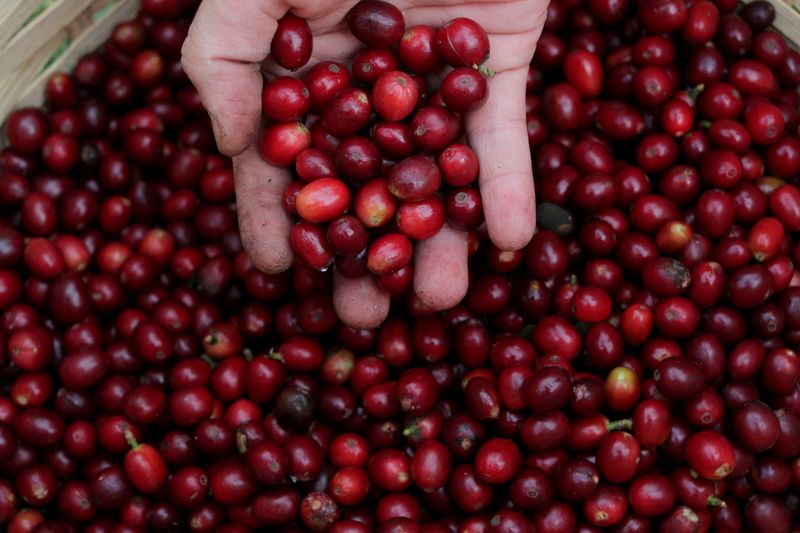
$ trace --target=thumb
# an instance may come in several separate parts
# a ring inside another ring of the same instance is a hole
[[[195,86],[211,118],[219,150],[225,155],[232,156],[240,154],[255,140],[261,116],[261,92],[264,85],[259,63],[269,55],[271,41],[277,27],[277,20],[287,12],[288,6],[282,1],[238,0],[234,3],[224,0],[204,0],[199,8],[184,44],[182,52],[182,61],[184,70]]]

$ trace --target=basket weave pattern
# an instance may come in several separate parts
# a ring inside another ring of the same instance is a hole
[[[42,6],[42,0],[0,0],[0,120],[15,108],[32,105],[40,105],[44,99],[43,88],[51,74],[58,71],[70,71],[83,55],[100,47],[110,34],[115,23],[135,17],[139,7],[139,0],[56,0],[49,3],[45,9],[31,20],[31,16]],[[68,42],[68,47],[52,62],[53,55]]]

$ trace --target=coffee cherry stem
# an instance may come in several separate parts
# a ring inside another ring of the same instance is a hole
[[[711,495],[713,496],[709,496],[707,502],[708,506],[713,507],[719,507],[723,508],[727,507],[727,505],[725,501],[718,497]]]
[[[124,430],[124,437],[129,446],[134,450],[138,449],[140,445],[137,440],[132,431],[128,430]]]
[[[609,431],[626,430],[631,430],[633,425],[631,419],[619,419],[621,420],[612,421],[608,422],[606,426]]]

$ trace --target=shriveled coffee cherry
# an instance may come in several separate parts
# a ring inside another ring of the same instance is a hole
[[[382,226],[390,221],[395,214],[397,207],[397,201],[391,192],[385,179],[377,178],[366,183],[358,191],[354,200],[354,210],[359,220],[367,227],[372,228]]]
[[[453,187],[462,187],[470,184],[478,177],[479,169],[479,163],[476,154],[469,146],[461,144],[452,144],[443,150],[437,157],[437,164],[442,175],[442,179],[449,185]]]
[[[13,112],[6,118],[5,125],[5,132],[10,145],[18,154],[26,156],[33,155],[39,152],[43,147],[49,128],[46,116],[41,110],[33,108],[23,108]]]
[[[368,242],[368,235],[365,227],[357,218],[350,215],[343,215],[333,220],[328,226],[326,234],[328,243],[338,253],[345,255],[354,255],[365,249]]]
[[[395,384],[395,391],[400,404],[401,409],[405,412],[415,415],[425,414],[433,408],[437,399],[438,393],[438,387],[432,375],[426,369],[411,369],[400,375]]]
[[[313,419],[316,413],[316,404],[309,392],[295,387],[284,389],[278,396],[275,401],[275,415],[279,422],[287,427],[299,430],[307,428]]]
[[[681,400],[688,400],[702,389],[705,383],[703,373],[699,365],[686,357],[676,357],[663,360],[654,373],[655,382],[660,392],[670,399]]]
[[[649,0],[640,6],[638,14],[639,19],[646,30],[651,33],[668,33],[679,29],[685,22],[688,16],[687,8],[683,0]]]
[[[411,123],[412,138],[417,147],[426,152],[435,152],[454,142],[461,132],[461,122],[457,115],[442,106],[430,105],[421,109],[414,114]]]
[[[300,516],[303,523],[310,531],[317,532],[325,532],[336,521],[339,515],[339,510],[337,505],[326,493],[320,492],[312,492],[305,497],[300,506]]]
[[[772,410],[765,403],[754,401],[750,401],[739,406],[733,414],[732,421],[732,427],[738,442],[748,450],[755,452],[766,451],[774,445],[780,435],[779,422]]]
[[[564,62],[564,70],[565,78],[569,84],[576,88],[581,95],[585,97],[593,97],[598,95],[602,91],[603,75],[603,68],[599,57],[591,52],[586,50],[575,50],[566,55]]]
[[[398,54],[403,64],[417,74],[425,74],[433,71],[442,65],[442,60],[437,51],[435,41],[437,32],[434,27],[421,25],[412,27],[405,31],[398,44]]]
[[[526,394],[530,408],[536,413],[553,411],[559,409],[569,398],[571,381],[569,375],[563,368],[551,366],[537,370],[526,383]]]
[[[341,141],[335,152],[335,160],[336,169],[346,176],[350,183],[365,181],[375,176],[380,169],[381,161],[381,156],[376,145],[367,138],[359,136],[352,136]]]
[[[767,268],[762,265],[749,265],[738,269],[728,278],[728,295],[732,303],[740,308],[749,309],[757,306],[763,302],[772,294],[774,287],[774,281]]]

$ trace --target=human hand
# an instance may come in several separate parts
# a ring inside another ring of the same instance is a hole
[[[220,152],[233,158],[239,221],[242,242],[256,268],[272,273],[286,271],[294,260],[288,237],[293,222],[282,206],[282,194],[292,178],[286,169],[272,166],[261,158],[256,144],[262,116],[261,99],[263,72],[275,76],[291,74],[267,58],[278,21],[290,10],[307,21],[315,37],[312,58],[299,74],[321,61],[338,61],[346,65],[362,45],[348,31],[344,17],[357,0],[236,0],[203,0],[183,47],[183,65],[209,112]],[[503,251],[523,248],[533,235],[535,223],[535,201],[530,156],[525,121],[525,88],[529,64],[546,17],[547,0],[391,0],[403,12],[407,28],[422,24],[438,27],[452,18],[467,17],[478,21],[489,35],[491,56],[486,65],[496,73],[488,82],[487,100],[465,115],[466,137],[480,159],[479,182],[489,237]],[[465,296],[468,284],[466,233],[446,225],[436,236],[416,244],[414,289],[424,305],[437,310],[451,308]],[[375,328],[385,319],[389,308],[389,296],[381,290],[370,275],[356,280],[334,275],[334,305],[341,320],[354,327]]]

